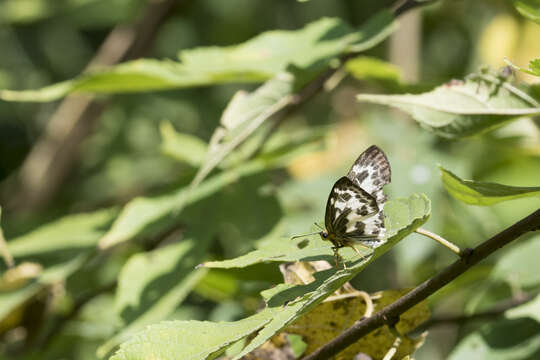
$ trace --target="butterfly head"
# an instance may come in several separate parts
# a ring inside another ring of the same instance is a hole
[[[322,240],[329,240],[329,234],[327,230],[323,230],[319,232],[320,237],[321,235]]]

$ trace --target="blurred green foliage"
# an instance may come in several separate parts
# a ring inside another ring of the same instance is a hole
[[[446,192],[437,163],[474,183],[452,178],[461,184],[495,183],[538,190],[540,175],[540,135],[538,119],[518,118],[515,113],[537,115],[540,96],[533,77],[519,72],[507,78],[496,72],[509,59],[516,64],[530,64],[528,72],[536,75],[540,50],[538,17],[536,1],[441,1],[421,9],[417,80],[403,81],[402,59],[415,54],[389,55],[387,36],[396,29],[387,12],[380,13],[391,1],[279,1],[217,0],[179,1],[156,26],[155,35],[143,59],[108,69],[92,69],[99,74],[86,90],[106,89],[108,94],[94,98],[105,107],[72,153],[74,161],[65,172],[59,172],[62,181],[39,207],[25,200],[29,190],[20,167],[44,136],[51,136],[50,120],[68,90],[92,76],[82,73],[112,29],[139,22],[151,7],[142,0],[0,0],[0,97],[14,101],[18,93],[43,102],[0,101],[0,181],[1,226],[17,267],[9,270],[1,261],[0,312],[0,359],[96,359],[112,353],[117,345],[127,339],[126,349],[138,339],[166,334],[181,339],[186,322],[217,333],[204,351],[210,354],[246,337],[259,328],[269,329],[251,345],[260,344],[305,310],[303,301],[262,311],[261,291],[268,298],[284,289],[277,264],[256,261],[246,269],[194,269],[198,263],[253,256],[264,249],[275,251],[292,246],[283,237],[310,231],[311,224],[324,218],[324,203],[332,185],[368,145],[377,144],[389,157],[394,177],[385,190],[391,200],[423,192],[431,201],[431,218],[424,226],[463,247],[472,247],[539,207],[535,196],[478,207],[464,204]],[[415,359],[534,359],[540,352],[536,299],[485,323],[452,324],[433,328]],[[429,299],[431,313],[474,314],[522,293],[536,294],[540,289],[536,258],[539,236],[528,235],[510,248],[497,253]],[[428,239],[412,234],[360,272],[353,267],[347,278],[356,288],[370,292],[417,285],[453,260],[455,256]],[[289,107],[278,122],[263,116],[281,99],[294,102],[289,96],[336,64],[335,57],[356,50],[365,51],[332,76],[324,89],[298,107]],[[331,286],[303,298],[311,306],[340,286],[330,280]],[[412,116],[355,99],[360,94],[403,109]],[[213,157],[218,160],[206,169],[197,187],[189,185]],[[205,321],[227,321],[228,333]],[[326,244],[314,238],[304,252]],[[476,72],[483,63],[492,66],[495,72]],[[250,131],[243,131],[258,119],[263,120]],[[292,77],[281,83],[284,70]],[[148,333],[136,333],[152,323]],[[331,273],[319,273],[319,282]]]

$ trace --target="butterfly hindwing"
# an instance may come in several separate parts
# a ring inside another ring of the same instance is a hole
[[[363,225],[362,221],[368,219],[379,212],[379,210],[376,199],[364,190],[355,185],[349,178],[344,176],[335,183],[331,191],[327,202],[325,220],[325,224],[328,231],[338,236],[346,236],[347,233],[359,230]]]
[[[384,215],[382,209],[379,212],[365,219],[358,220],[355,229],[344,234],[344,238],[351,240],[360,242],[373,248],[378,246],[385,242],[385,233],[386,231],[384,223]]]
[[[379,204],[383,203],[387,199],[383,193],[382,188],[391,181],[391,174],[390,165],[386,156],[382,150],[375,145],[372,145],[360,155],[353,165],[347,176],[356,186],[364,190],[368,193],[374,196]]]

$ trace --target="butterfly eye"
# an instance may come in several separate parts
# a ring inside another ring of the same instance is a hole
[[[328,233],[325,231],[322,232],[322,237],[325,238],[329,237],[328,236]]]

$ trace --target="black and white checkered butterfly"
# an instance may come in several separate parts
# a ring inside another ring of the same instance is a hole
[[[320,232],[321,238],[332,242],[334,246],[334,252],[338,258],[337,249],[348,246],[359,252],[354,246],[355,243],[374,248],[383,244],[385,240],[385,230],[383,209],[386,198],[383,192],[382,187],[391,182],[391,174],[390,165],[384,152],[376,146],[372,145],[360,155],[347,175],[339,179],[334,185],[331,191],[326,205],[325,224],[326,230]]]

